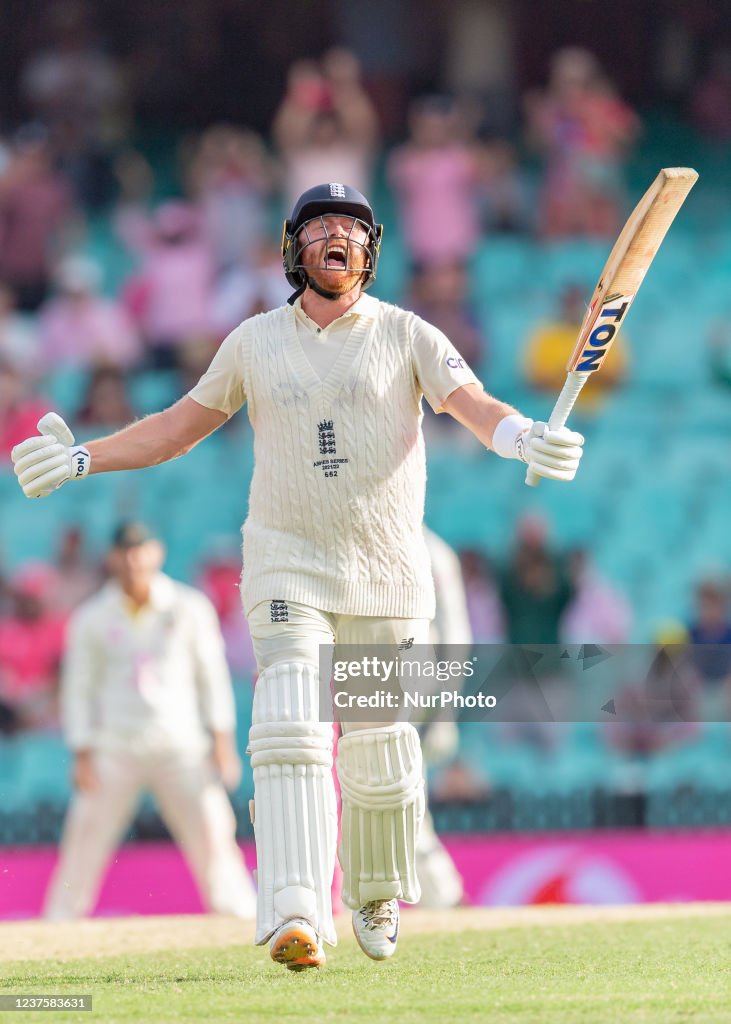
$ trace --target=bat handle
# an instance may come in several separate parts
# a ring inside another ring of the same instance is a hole
[[[549,428],[553,430],[562,428],[566,423],[581,390],[590,374],[570,371],[567,375],[564,385],[549,418],[548,423]],[[540,476],[529,469],[526,474],[526,484],[533,487],[537,486],[540,480]]]

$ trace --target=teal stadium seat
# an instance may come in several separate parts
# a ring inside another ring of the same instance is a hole
[[[473,259],[472,266],[472,278],[475,283],[473,298],[476,303],[485,303],[489,309],[497,303],[505,301],[512,302],[524,295],[540,277],[536,274],[536,264],[540,256],[537,249],[528,239],[514,237],[493,237],[481,245]]]
[[[49,407],[59,412],[65,419],[70,420],[80,405],[87,385],[88,375],[86,371],[75,369],[61,369],[55,368],[52,373],[46,374],[39,385],[39,392],[49,399]]]
[[[550,301],[556,308],[560,294],[569,286],[577,286],[584,289],[588,303],[608,254],[606,243],[589,239],[571,239],[547,243],[538,248],[538,276]],[[551,316],[556,310],[549,308],[547,315]]]
[[[22,757],[19,750],[20,739],[16,737],[0,737],[0,806],[6,813],[14,810],[23,808],[26,798],[22,782]]]
[[[656,754],[651,760],[648,767],[647,778],[648,789],[652,792],[672,791],[681,788],[710,790],[724,793],[728,791],[729,781],[731,774],[731,755],[728,749],[718,749],[710,740],[703,726],[698,738],[676,749]]]
[[[17,740],[17,754],[19,761],[19,777],[25,798],[30,804],[46,801],[56,803],[66,803],[71,795],[71,755],[60,735],[48,732],[30,733],[23,733]]]
[[[163,409],[174,403],[180,397],[181,389],[179,375],[174,371],[149,371],[138,374],[131,379],[129,385],[129,392],[132,406],[139,415],[146,415]]]

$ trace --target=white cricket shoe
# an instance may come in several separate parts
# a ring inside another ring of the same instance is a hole
[[[391,957],[395,951],[399,928],[399,907],[397,899],[371,901],[352,914],[353,931],[360,947],[367,956],[375,960],[383,960]]]
[[[306,919],[294,918],[283,923],[275,932],[270,941],[270,956],[276,962],[282,964],[289,970],[300,971],[310,968],[324,966],[326,959],[325,953],[316,930]]]

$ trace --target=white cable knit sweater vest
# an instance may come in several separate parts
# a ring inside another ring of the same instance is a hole
[[[431,618],[434,613],[434,593],[429,561],[422,530],[426,475],[420,394],[413,369],[409,329],[410,312],[379,302],[372,318],[360,315],[325,380],[318,379],[297,338],[293,309],[285,306],[249,320],[242,367],[250,417],[255,433],[255,468],[251,486],[248,518],[244,525],[244,568],[242,591],[246,612],[265,600],[293,600],[339,614]]]

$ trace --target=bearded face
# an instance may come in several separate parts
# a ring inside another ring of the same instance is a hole
[[[337,294],[344,294],[351,290],[361,279],[370,262],[367,246],[369,235],[368,227],[361,221],[349,215],[329,214],[313,218],[305,223],[298,236],[298,243],[300,248],[298,261],[310,277],[324,290]]]

